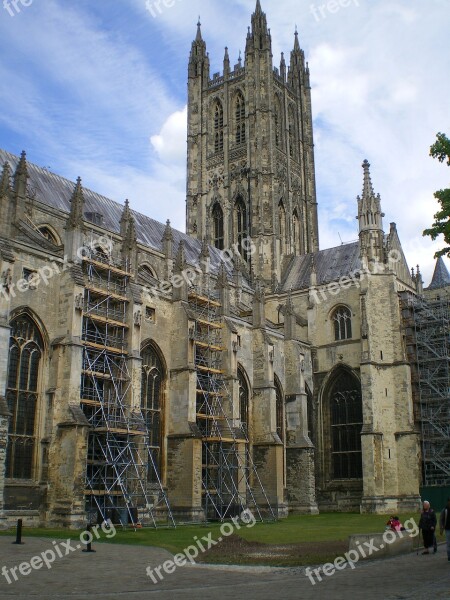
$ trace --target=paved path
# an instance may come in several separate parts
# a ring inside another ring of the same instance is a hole
[[[0,599],[5,600],[85,600],[91,598],[106,600],[179,600],[209,599],[234,600],[318,600],[450,600],[450,564],[447,560],[445,549],[441,544],[437,555],[423,556],[414,554],[383,560],[359,563],[354,570],[345,569],[313,586],[302,568],[286,569],[188,566],[179,568],[171,575],[165,574],[164,580],[155,585],[147,575],[146,566],[156,567],[172,557],[169,553],[157,548],[95,543],[96,554],[85,554],[79,550],[69,551],[67,547],[68,556],[56,559],[49,570],[45,565],[25,576],[15,570],[19,581],[15,581],[10,569],[46,551],[55,549],[51,539],[39,538],[27,538],[25,546],[12,545],[13,538],[0,536],[0,570],[6,565],[12,583],[8,584],[5,576],[0,574]],[[60,552],[64,555],[67,549],[58,541]]]

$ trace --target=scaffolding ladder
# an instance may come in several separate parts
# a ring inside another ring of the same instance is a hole
[[[83,258],[83,267],[85,282],[82,337],[83,357],[80,404],[87,419],[92,427],[88,441],[85,496],[87,509],[94,519],[110,519],[115,523],[136,528],[148,525],[155,527],[165,518],[170,526],[175,526],[168,499],[149,445],[149,432],[140,404],[132,403],[131,378],[128,366],[128,318],[129,302],[127,296],[127,288],[131,274],[127,264],[113,258],[101,249],[95,249]]]
[[[256,520],[264,521],[263,512],[270,521],[276,518],[251,456],[247,427],[234,412],[232,396],[227,387],[222,366],[222,355],[223,351],[222,332],[223,325],[219,311],[221,304],[210,291],[205,292],[192,285],[188,297],[190,312],[194,319],[194,324],[190,331],[190,339],[193,344],[196,373],[196,422],[202,437],[202,495],[203,509],[208,520],[222,520],[240,515],[244,510],[251,510]]]

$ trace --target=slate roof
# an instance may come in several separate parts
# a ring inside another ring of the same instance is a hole
[[[361,269],[361,262],[359,256],[359,242],[353,242],[333,248],[327,249],[314,253],[314,260],[317,277],[317,284],[320,285],[335,281],[350,273]],[[280,287],[280,291],[285,292],[292,290],[308,288],[310,284],[310,278],[312,266],[312,261],[313,253],[308,255],[293,257],[288,264],[283,280]]]
[[[450,284],[450,275],[442,257],[439,257],[437,260],[432,280],[430,285],[427,289],[431,290],[436,289],[442,288]]]
[[[29,187],[36,195],[36,200],[51,207],[66,213],[70,213],[70,201],[75,187],[75,183],[27,161],[29,180]],[[111,232],[120,233],[120,221],[124,206],[112,200],[93,191],[83,187],[83,193],[85,201],[84,213],[98,213],[102,215],[103,219],[102,227]],[[166,225],[147,216],[132,210],[136,225],[136,231],[138,242],[162,253],[162,240]],[[192,265],[198,265],[202,242],[172,228],[174,257],[177,251],[180,241],[184,242],[186,261]],[[15,171],[20,158],[0,148],[0,170],[5,162],[9,163],[13,172]],[[217,272],[221,262],[221,255],[217,249],[210,245],[211,267],[213,272]],[[228,274],[232,272],[229,263],[225,263]]]

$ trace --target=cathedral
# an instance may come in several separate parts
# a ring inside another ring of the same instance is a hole
[[[423,293],[422,275],[409,271],[394,222],[385,230],[380,196],[375,192],[367,159],[362,166],[362,191],[355,202],[360,240],[331,249],[319,249],[310,72],[296,32],[290,57],[273,66],[271,30],[258,0],[248,29],[244,59],[232,67],[226,48],[222,73],[210,74],[209,57],[199,22],[188,65],[188,110],[186,234],[132,210],[127,200],[124,206],[29,162],[24,152],[19,156],[0,150],[2,170],[0,182],[0,523],[22,518],[31,525],[74,526],[107,518],[134,526],[229,518],[249,508],[259,518],[279,518],[292,513],[316,514],[321,510],[391,513],[418,509],[422,476],[421,446],[408,345],[402,318],[402,294],[413,298]],[[445,272],[442,285],[450,283]]]

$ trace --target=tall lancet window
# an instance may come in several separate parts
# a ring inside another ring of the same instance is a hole
[[[282,129],[283,125],[282,116],[281,104],[280,100],[278,96],[275,97],[274,109],[275,131],[275,142],[277,147],[281,148],[283,143]]]
[[[214,107],[214,146],[215,152],[219,152],[223,151],[224,145],[224,118],[223,107],[220,101],[217,100]]]
[[[248,239],[248,232],[247,209],[245,203],[240,195],[235,202],[235,231],[237,238],[238,250],[243,259],[247,261],[248,257],[247,244],[243,242]]]
[[[245,101],[243,95],[239,92],[236,97],[235,110],[236,132],[236,143],[237,145],[245,143],[246,139],[246,134],[245,111]]]
[[[293,213],[292,225],[293,235],[294,253],[296,254],[300,253],[300,222],[298,212],[296,208]]]
[[[295,116],[294,109],[291,105],[289,108],[289,153],[292,158],[296,158],[297,154],[297,144],[296,125],[296,121]]]
[[[39,395],[40,370],[43,352],[43,341],[40,333],[35,323],[27,315],[22,315],[12,320],[9,353],[8,379],[6,393],[7,404],[12,416],[10,420],[6,460],[6,477],[18,479],[33,479],[33,467],[36,444],[36,418]]]
[[[213,208],[212,213],[213,222],[214,240],[214,246],[220,250],[224,250],[224,220],[223,213],[222,209],[218,203],[216,203]]]
[[[142,373],[141,396],[141,408],[148,431],[148,439],[147,441],[153,464],[148,464],[147,478],[150,483],[157,482],[161,475],[163,460],[163,428],[164,400],[164,389],[165,371],[161,360],[153,345],[147,345],[142,352]]]
[[[286,214],[284,206],[283,201],[281,200],[278,207],[279,227],[280,244],[280,248],[281,254],[286,254]]]

